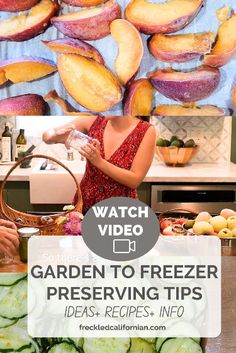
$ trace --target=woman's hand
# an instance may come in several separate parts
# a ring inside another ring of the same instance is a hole
[[[44,142],[48,144],[60,143],[65,144],[68,137],[71,132],[71,131],[75,130],[75,126],[72,124],[64,128],[59,128],[47,130],[48,131],[44,132],[42,137]],[[67,148],[69,147],[67,146],[66,146]]]
[[[14,223],[0,219],[0,251],[10,257],[14,256],[17,252],[19,245],[19,237],[17,232],[17,228]]]
[[[98,140],[94,139],[93,139],[92,143],[89,143],[87,144],[83,147],[81,147],[80,152],[80,154],[88,160],[95,166],[99,168],[100,165],[103,160],[102,156],[101,158],[100,148],[100,144]]]

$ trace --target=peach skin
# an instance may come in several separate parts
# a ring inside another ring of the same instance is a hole
[[[11,18],[2,20],[0,22],[0,40],[19,41],[24,41],[32,38],[45,31],[49,24],[51,19],[59,8],[57,0],[42,0],[32,8],[30,13],[23,13]]]
[[[131,0],[128,5],[125,11],[125,18],[136,26],[137,29],[144,33],[148,34],[163,33],[172,33],[178,31],[182,29],[190,23],[198,13],[203,5],[205,0],[171,0],[161,3],[155,3],[144,0]]]
[[[31,9],[31,8],[37,4],[40,0],[16,0],[12,1],[6,0],[0,0],[0,11],[13,12],[23,11]]]
[[[100,4],[105,2],[107,0],[62,0],[62,2],[66,3],[66,4],[71,6],[86,7],[95,6],[100,5]]]
[[[26,95],[22,95],[8,98],[0,100],[0,115],[7,116],[23,116],[28,115],[32,116],[36,115],[41,116],[39,115],[44,115],[46,110],[46,104],[42,96],[35,94],[24,94]]]
[[[123,109],[124,115],[141,116],[147,116],[151,115],[152,104],[152,100],[155,90],[147,79],[139,79],[132,82],[126,89],[124,96],[123,105]]]
[[[121,17],[121,7],[114,0],[110,0],[98,7],[91,8],[78,11],[57,17],[52,18],[51,22],[56,28],[66,36],[78,39],[85,40],[95,40],[100,39],[110,34],[110,25],[112,21],[116,19]]]

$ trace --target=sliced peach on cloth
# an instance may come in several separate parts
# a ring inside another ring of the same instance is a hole
[[[137,29],[129,22],[125,20],[121,19],[117,19],[112,22],[110,28],[111,34],[114,39],[118,45],[118,54],[114,63],[116,73],[120,82],[125,86],[131,79],[135,77],[138,71],[143,55],[143,45],[141,36]]]
[[[236,107],[236,84],[233,89],[232,98],[234,106]]]
[[[69,94],[82,106],[94,112],[102,112],[108,110],[122,100],[122,93],[121,88],[115,76],[104,66],[91,59],[86,58],[82,56],[73,54],[60,54],[58,58],[58,72],[65,87]]]
[[[64,115],[73,116],[82,116],[80,115],[87,116],[92,116],[93,114],[85,112],[81,112],[77,111],[76,110],[68,101],[60,97],[56,91],[57,90],[53,90],[49,92],[48,93],[45,97],[44,95],[44,100],[47,102],[52,101],[56,103],[62,110],[64,114]]]
[[[155,107],[152,113],[153,115],[158,116],[224,116],[225,114],[224,110],[213,105],[209,105],[197,106],[190,107],[177,105],[161,105],[156,107]]]
[[[156,34],[152,36],[148,44],[149,51],[151,52],[154,57],[162,61],[174,63],[174,62],[179,63],[189,61],[200,57],[200,56],[210,52],[212,44],[214,41],[215,35],[211,32],[204,32],[204,33],[172,35]]]
[[[236,14],[233,14],[230,18],[221,24],[218,30],[217,40],[210,54],[206,55],[204,59],[204,64],[209,65],[215,67],[220,67],[224,65],[230,61],[236,54]]]
[[[105,2],[107,0],[63,0],[61,1],[71,6],[85,7],[96,6],[100,4]]]
[[[102,56],[98,50],[93,46],[85,42],[78,39],[66,38],[68,39],[61,39],[49,41],[42,41],[43,45],[44,44],[50,49],[55,52],[60,53],[66,53],[77,54],[93,59],[98,62],[102,64],[104,64],[104,60]]]
[[[50,74],[57,71],[57,66],[51,61],[46,59],[27,56],[23,56],[13,59],[0,61],[0,75],[5,76],[6,81],[5,82],[9,80],[13,83],[26,82],[35,80],[41,78]]]
[[[0,11],[15,12],[28,10],[38,3],[41,0],[9,0],[0,0]]]
[[[78,11],[57,17],[52,18],[51,22],[56,28],[66,36],[83,40],[96,40],[102,38],[106,36],[110,33],[110,25],[112,21],[116,19],[121,17],[121,7],[114,0],[110,0],[102,5],[98,7],[91,8]]]
[[[153,73],[149,75],[150,82],[156,89],[160,93],[169,98],[173,99],[177,101],[186,102],[194,102],[205,98],[211,95],[218,85],[220,81],[220,73],[219,69],[211,67],[205,66],[201,66],[195,70],[187,72],[183,72],[172,70],[173,69],[158,70]]]
[[[7,19],[0,20],[0,40],[18,41],[22,41],[30,39],[45,31],[49,24],[51,19],[59,8],[57,0],[41,0],[38,4],[33,7],[30,12],[26,14],[24,13],[18,15]]]
[[[180,30],[190,23],[197,14],[201,8],[204,3],[204,0],[171,0],[161,3],[155,3],[144,0],[131,0],[127,7],[125,11],[125,15],[126,19],[135,25],[137,29],[144,33],[148,34],[163,33],[172,33]]]
[[[152,100],[153,94],[155,90],[147,79],[142,78],[132,82],[127,88],[124,95],[123,105],[123,109],[124,115],[141,116],[147,116],[151,115],[152,104]]]
[[[46,110],[46,103],[43,98],[42,96],[35,94],[24,94],[26,95],[22,95],[8,98],[1,100],[0,101],[0,115],[7,116],[15,116],[20,115],[18,116],[31,115],[29,116],[38,115],[44,115]]]

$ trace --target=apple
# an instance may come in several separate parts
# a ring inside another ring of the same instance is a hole
[[[110,0],[98,7],[96,7],[85,9],[71,13],[66,14],[61,16],[52,18],[51,22],[56,28],[66,36],[83,40],[95,40],[100,39],[110,34],[110,25],[112,22],[114,20],[121,17],[121,7],[114,0]]]
[[[137,75],[141,62],[143,55],[143,45],[141,36],[138,30],[129,22],[123,19],[117,19],[111,22],[110,29],[111,35],[118,44],[118,54],[115,60],[114,68],[119,80],[122,85],[126,86],[129,81],[133,79]]]
[[[228,238],[232,237],[232,233],[231,230],[230,230],[227,228],[223,228],[223,230],[222,228],[218,234],[219,237],[222,238]]]
[[[175,224],[183,225],[187,220],[186,218],[182,217],[177,219],[176,219],[174,223]]]
[[[231,232],[231,236],[234,237],[236,237],[236,228],[234,228]]]
[[[23,13],[16,16],[8,19],[4,19],[0,21],[0,40],[19,41],[24,41],[32,38],[36,36],[45,31],[50,23],[50,19],[52,18],[59,8],[57,0],[42,0],[31,9],[30,13]]]
[[[227,220],[227,225],[230,230],[234,230],[232,229],[236,228],[236,216],[230,216]]]
[[[212,235],[214,234],[214,230],[213,226],[209,223],[205,221],[198,221],[200,222],[195,222],[195,224],[193,226],[193,232],[198,235]]]
[[[222,209],[220,213],[220,215],[224,217],[226,219],[227,219],[232,216],[236,216],[236,212],[234,210],[230,209],[225,208],[227,209]]]
[[[160,228],[163,230],[166,228],[170,226],[172,227],[173,223],[170,219],[164,219],[160,221]]]
[[[31,8],[37,4],[40,0],[0,0],[0,11],[13,12],[23,11],[31,9]]]
[[[57,71],[57,68],[54,62],[43,58],[32,57],[28,56],[22,56],[14,59],[4,60],[0,61],[0,72],[2,80],[5,76],[5,82],[10,81],[13,83],[26,82],[32,81],[46,76],[52,73]]]
[[[212,217],[209,221],[210,223],[213,227],[215,232],[221,232],[219,231],[225,228],[227,228],[227,220],[223,217],[219,215],[219,216]],[[235,218],[236,220],[236,217]]]
[[[203,211],[199,213],[195,219],[195,223],[196,222],[202,221],[209,222],[210,218],[211,220],[211,215],[207,212]]]

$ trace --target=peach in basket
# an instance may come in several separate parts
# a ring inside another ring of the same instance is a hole
[[[199,149],[199,147],[193,139],[189,139],[189,140],[185,142],[176,136],[172,136],[171,140],[166,140],[159,137],[156,143],[156,153],[158,156],[166,165],[175,167],[178,166],[183,166],[190,162],[197,153]]]

